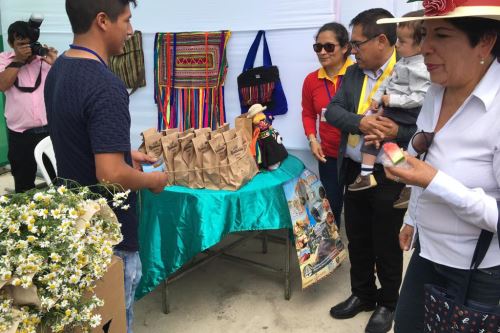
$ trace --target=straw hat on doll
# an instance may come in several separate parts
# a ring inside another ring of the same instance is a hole
[[[267,109],[267,107],[260,104],[253,104],[248,110],[246,118],[252,118],[257,114]]]
[[[424,16],[416,17],[386,18],[377,20],[377,24],[395,23],[418,20],[441,19],[465,17],[478,17],[496,20],[500,20],[500,0],[423,0]],[[407,1],[412,2],[419,0]]]

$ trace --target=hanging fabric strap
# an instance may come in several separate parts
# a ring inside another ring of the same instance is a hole
[[[259,30],[257,35],[253,43],[250,48],[245,61],[243,71],[244,72],[254,67],[255,60],[260,43],[261,39],[263,39],[263,47],[264,45],[263,54],[263,67],[272,67],[272,62],[264,30]]]

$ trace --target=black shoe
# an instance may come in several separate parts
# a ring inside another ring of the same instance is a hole
[[[333,318],[340,319],[346,319],[351,318],[355,316],[359,313],[363,311],[371,311],[375,309],[375,302],[365,301],[354,295],[352,295],[346,300],[336,305],[330,309],[330,314]]]
[[[371,316],[365,329],[365,333],[385,333],[391,331],[392,325],[394,315],[394,311],[386,307],[382,306],[378,306]]]

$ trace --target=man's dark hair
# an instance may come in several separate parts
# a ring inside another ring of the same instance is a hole
[[[363,35],[369,38],[373,38],[379,35],[384,34],[388,40],[391,46],[395,44],[397,39],[396,28],[396,24],[376,24],[377,20],[384,18],[392,18],[394,17],[390,12],[385,9],[381,8],[374,8],[362,12],[357,15],[350,23],[350,27],[358,25],[362,26]]]
[[[30,38],[30,30],[28,22],[22,21],[16,21],[9,26],[8,31],[8,40],[9,44],[13,45],[16,38],[17,39],[21,39]]]
[[[66,0],[66,11],[72,27],[73,34],[80,34],[88,32],[94,19],[95,19],[98,13],[103,12],[109,17],[112,22],[116,21],[118,17],[123,11],[126,6],[131,3],[136,6],[136,0]]]
[[[465,17],[461,18],[452,18],[447,20],[454,26],[465,33],[467,36],[471,47],[477,46],[481,39],[488,36],[496,36],[496,42],[492,49],[491,53],[500,63],[500,21],[485,18],[475,17]]]
[[[344,55],[344,59],[348,59],[347,58],[350,54],[350,44],[348,44],[349,40],[349,35],[347,30],[342,24],[335,22],[331,22],[323,25],[318,31],[315,38],[317,41],[319,34],[326,31],[330,31],[335,34],[336,37],[340,46],[343,47],[347,45],[348,45],[348,49],[346,53]]]
[[[417,20],[413,21],[401,22],[397,26],[402,28],[405,27],[411,30],[412,30],[412,35],[414,43],[418,45],[421,43],[422,39],[422,26],[423,20]],[[417,11],[413,11],[406,14],[401,17],[420,17],[424,15],[424,11],[423,10],[419,10]]]

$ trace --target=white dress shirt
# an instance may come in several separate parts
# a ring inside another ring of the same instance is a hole
[[[472,255],[482,228],[495,233],[487,254],[479,268],[486,268],[500,265],[500,251],[497,231],[498,211],[496,202],[500,197],[500,64],[495,60],[483,78],[457,111],[439,131],[435,136],[427,154],[426,161],[439,171],[427,188],[413,187],[408,212],[405,218],[405,224],[417,226],[421,248],[421,256],[436,263],[460,269],[469,269]],[[427,94],[417,124],[419,131],[433,132],[439,116],[445,88],[433,84]]]

